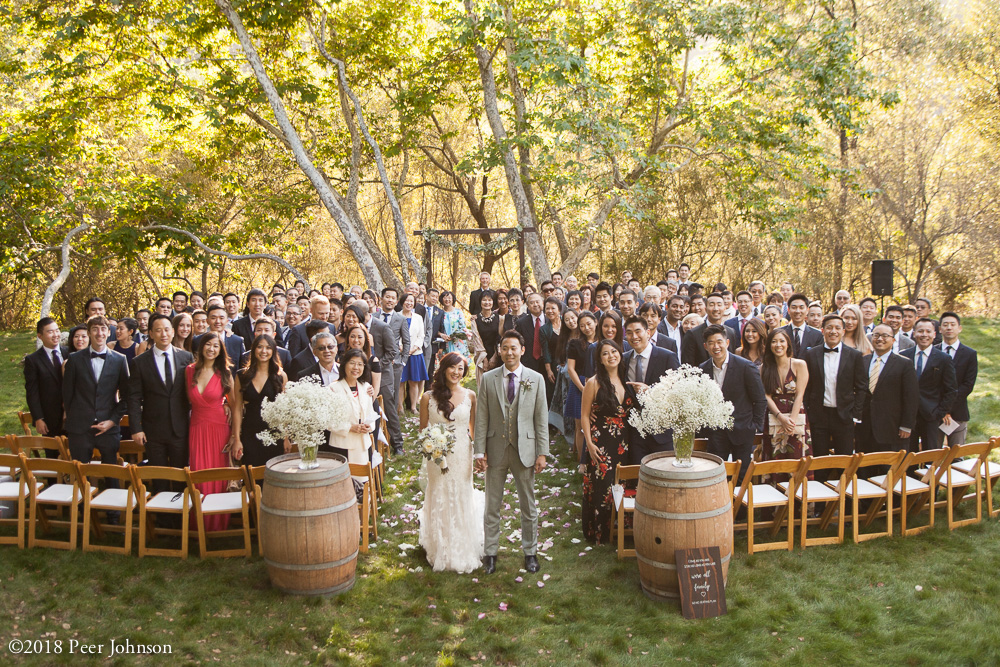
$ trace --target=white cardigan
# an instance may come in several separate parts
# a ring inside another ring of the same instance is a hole
[[[349,431],[352,424],[362,423],[374,425],[378,418],[378,414],[374,410],[372,398],[368,394],[368,384],[358,380],[358,396],[355,398],[346,380],[341,379],[330,385],[332,391],[339,392],[347,399],[351,409],[351,418],[349,422],[331,425],[329,446],[347,450],[349,463],[367,464],[369,460],[368,451],[371,439],[369,434],[355,433]]]
[[[414,312],[410,317],[409,330],[411,345],[411,351],[408,351],[411,356],[417,354],[423,354],[423,343],[425,335],[425,329],[423,319]]]

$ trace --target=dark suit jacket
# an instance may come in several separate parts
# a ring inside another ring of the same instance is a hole
[[[57,372],[45,347],[41,347],[24,358],[23,370],[25,379],[25,389],[27,402],[33,422],[43,418],[49,430],[49,436],[61,435],[63,426],[63,375],[61,370]],[[59,351],[60,359],[67,360],[69,356],[69,348],[60,346]]]
[[[891,353],[880,373],[878,382],[873,393],[867,393],[864,419],[869,420],[872,433],[877,443],[894,443],[899,441],[899,428],[914,429],[919,399],[915,372],[912,361],[908,361],[899,355]],[[873,354],[863,356],[863,368],[867,371],[870,367]]]
[[[740,319],[739,315],[735,316],[737,317],[730,318],[725,321],[724,324],[732,329],[740,336],[741,334],[739,323]],[[749,319],[754,319],[752,315]]]
[[[798,350],[794,350],[794,357],[800,359],[805,359],[805,354],[808,349],[817,346],[822,346],[824,342],[823,334],[820,330],[805,324],[802,333],[802,339],[800,344]],[[780,328],[787,332],[792,341],[793,349],[795,344],[793,326],[789,324]]]
[[[429,317],[429,321],[425,321],[431,344],[431,350],[436,353],[441,344],[433,342],[438,338],[443,323],[444,311],[438,306],[433,306],[433,317]]]
[[[310,342],[306,332],[306,326],[307,322],[301,322],[301,323],[289,329],[285,346],[293,358],[305,349],[310,348]],[[336,337],[337,333],[334,324],[328,324],[329,332]]]
[[[695,366],[701,366],[710,356],[704,347],[704,333],[708,325],[706,321],[686,333],[682,339],[681,363]],[[729,352],[734,355],[740,344],[739,334],[731,328],[726,327],[729,335]]]
[[[734,431],[751,431],[758,433],[763,431],[767,402],[759,370],[753,363],[730,352],[728,365],[722,387],[723,398],[733,404]],[[713,362],[710,358],[698,366],[714,381]]]
[[[941,420],[946,414],[950,414],[958,395],[955,367],[950,357],[938,348],[932,346],[918,380],[920,395],[919,417],[926,422],[936,422]],[[900,353],[911,365],[915,365],[915,354],[919,348],[913,347]]]
[[[186,385],[185,367],[193,362],[193,354],[174,346],[174,357],[172,371],[173,381],[169,391],[160,375],[156,362],[154,348],[134,358],[129,365],[130,379],[127,397],[130,429],[134,432],[144,432],[150,440],[177,439],[188,439],[190,405]]]
[[[253,330],[253,325],[250,317],[247,315],[234,320],[232,324],[232,333],[241,337],[247,344],[251,343],[254,337]]]
[[[306,348],[293,358],[289,365],[286,368],[286,374],[289,380],[297,380],[300,372],[304,369],[316,364],[317,362],[312,352],[311,348]]]
[[[78,434],[92,433],[91,427],[100,421],[111,420],[115,425],[105,433],[112,434],[120,433],[119,422],[127,411],[126,395],[128,391],[129,375],[126,357],[120,353],[108,350],[101,376],[95,380],[90,357],[91,347],[70,354],[65,367],[63,382],[63,399],[66,415],[64,426],[67,433]]]
[[[840,363],[838,367],[836,397],[838,417],[843,421],[860,420],[862,416],[865,398],[868,388],[868,374],[863,362],[863,355],[857,350],[841,343]],[[804,402],[811,419],[824,408],[823,400],[825,387],[824,356],[825,342],[806,350],[804,359],[809,373],[809,379],[804,398]]]
[[[478,315],[481,309],[480,307],[480,303],[484,290],[480,289],[476,289],[471,292],[470,297],[470,306],[469,310],[471,315]],[[494,295],[495,300],[495,292],[490,289],[484,291]]]
[[[655,337],[650,339],[650,343],[657,347],[667,350],[675,354],[679,358],[679,351],[677,347],[676,341],[665,334],[658,332]]]
[[[644,369],[644,377],[642,381],[646,384],[651,386],[659,382],[668,371],[680,368],[680,362],[678,356],[672,351],[656,346],[652,346],[648,363]],[[623,361],[626,371],[626,377],[628,377],[628,371],[631,367],[636,353],[633,349],[624,354]],[[673,440],[668,433],[653,434],[652,439],[661,444],[668,444]],[[635,393],[631,385],[626,385],[627,391],[631,391],[634,398]],[[638,410],[638,401],[634,402]],[[639,437],[637,433],[633,437]]]
[[[536,359],[533,355],[534,327],[534,318],[529,312],[517,318],[515,325],[515,329],[524,337],[525,343],[525,352],[523,356],[522,361],[527,367],[539,372],[543,372],[544,344],[541,333],[539,335],[541,346],[543,350],[542,355]],[[541,316],[542,324],[543,329],[546,323],[544,316]]]
[[[966,422],[970,420],[970,414],[968,406],[968,397],[974,389],[978,373],[978,356],[976,350],[960,343],[953,360],[958,388],[957,395],[950,414],[955,420]],[[941,344],[942,350],[947,345]]]
[[[286,371],[292,362],[292,357],[289,351],[282,347],[278,347],[277,350],[278,356],[282,366]],[[239,363],[239,368],[242,369],[246,364],[250,358],[250,351],[245,351],[241,357]]]

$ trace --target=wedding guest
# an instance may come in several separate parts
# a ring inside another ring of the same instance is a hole
[[[936,334],[933,321],[928,318],[920,318],[914,327],[916,346],[903,351],[901,355],[914,365],[918,383],[920,399],[916,422],[910,441],[910,451],[915,452],[938,448],[942,444],[943,434],[939,427],[943,424],[950,425],[952,420],[951,412],[958,394],[958,388],[954,364],[949,355],[932,345]]]
[[[429,377],[433,376],[436,355],[441,346],[438,340],[441,323],[443,319],[443,312],[438,303],[439,291],[433,287],[425,291],[425,330],[424,351]]]
[[[331,387],[335,393],[341,393],[347,400],[351,409],[351,414],[348,422],[332,425],[329,442],[330,451],[346,457],[350,463],[363,464],[369,463],[370,455],[371,433],[378,416],[373,407],[372,392],[368,391],[370,386],[361,379],[366,374],[367,360],[362,350],[350,349],[345,352],[341,360],[339,371],[340,379]]]
[[[286,307],[285,311],[286,345],[289,343],[288,339],[291,329],[301,323],[302,319],[302,311],[298,305],[289,303]]]
[[[856,349],[864,355],[869,355],[872,351],[872,345],[864,331],[862,321],[862,315],[859,306],[852,304],[848,304],[842,308],[840,313],[845,322],[844,344],[848,346]]]
[[[725,400],[733,404],[734,426],[729,430],[714,429],[708,430],[708,451],[724,460],[743,461],[737,483],[741,482],[752,456],[755,434],[763,431],[767,402],[759,371],[752,363],[729,352],[730,338],[728,328],[721,324],[710,324],[704,332],[704,346],[710,357],[700,365],[701,370],[718,384]]]
[[[396,420],[390,420],[389,430],[394,448],[402,449],[402,437],[398,425],[398,406],[404,402],[399,399],[401,392],[401,379],[411,351],[415,344],[422,349],[422,330],[420,341],[411,341],[410,328],[405,317],[394,309],[398,300],[398,291],[392,287],[384,287],[381,293],[380,308],[373,314],[373,318],[385,323],[392,342],[387,343],[394,353],[390,356],[382,349],[383,372],[387,377],[391,371],[393,376],[392,389],[392,401],[397,416]],[[393,409],[387,408],[387,412],[393,413]]]
[[[60,344],[61,334],[59,326],[52,317],[43,317],[36,323],[36,335],[40,345],[36,351],[24,357],[23,368],[25,383],[26,400],[36,432],[41,436],[56,437],[63,435],[64,406],[63,401],[63,364],[70,354],[70,349]],[[46,457],[58,458],[58,450],[46,450]]]
[[[803,359],[807,350],[821,344],[823,339],[823,333],[807,323],[810,306],[806,295],[795,293],[787,301],[789,324],[782,327],[789,335],[792,341],[793,357]]]
[[[724,324],[735,331],[741,336],[745,327],[747,322],[755,318],[753,311],[753,298],[749,291],[743,290],[737,293],[735,302],[738,315],[725,321]]]
[[[555,396],[555,388],[558,376],[559,352],[554,349],[559,337],[561,329],[563,304],[555,297],[547,297],[544,302],[543,309],[544,323],[541,328],[540,333],[542,357],[542,374],[546,381],[547,396],[551,404]]]
[[[775,305],[769,305],[765,307],[762,318],[768,333],[787,324],[782,317],[782,309]]]
[[[137,339],[140,343],[146,340],[149,334],[149,320],[152,314],[150,310],[144,308],[136,311],[135,315],[135,319],[138,325]]]
[[[129,420],[132,438],[136,443],[145,447],[145,455],[150,465],[183,468],[189,464],[188,440],[190,403],[185,378],[185,370],[193,361],[193,355],[188,351],[172,344],[176,338],[171,319],[158,313],[150,318],[149,332],[151,347],[150,352],[139,355],[130,363],[130,380],[127,395]],[[167,490],[169,483],[157,483],[157,492]]]
[[[834,297],[834,305],[833,312],[838,313],[851,303],[851,294],[846,290],[838,290]]]
[[[806,391],[805,402],[810,424],[814,451],[817,456],[832,454],[847,455],[854,453],[854,427],[861,419],[865,394],[868,389],[868,375],[863,365],[863,355],[856,350],[842,344],[844,321],[838,314],[825,315],[822,324],[823,344],[809,348],[804,355],[808,370],[809,383]]]
[[[186,292],[180,290],[173,293],[172,298],[172,304],[174,315],[185,311],[188,306],[188,296]]]
[[[821,329],[824,315],[824,309],[822,305],[819,301],[810,302],[806,317],[806,321],[808,325],[816,329]]]
[[[71,328],[68,335],[69,351],[70,355],[74,352],[88,348],[90,344],[89,336],[86,325],[78,325]],[[67,361],[65,357],[63,363],[64,368]]]
[[[336,339],[328,330],[321,330],[312,337],[311,348],[315,363],[301,368],[295,378],[296,382],[311,377],[319,381],[322,386],[331,386],[339,377],[339,369],[336,363],[338,347]]]
[[[887,324],[892,329],[894,336],[893,353],[900,353],[915,346],[915,342],[909,338],[900,335],[900,330],[903,320],[903,307],[894,304],[887,307],[884,312],[881,322]]]
[[[598,319],[606,312],[612,309],[612,287],[606,282],[601,281],[596,287],[594,298],[595,307],[594,311]]]
[[[192,312],[198,310],[203,309],[206,301],[205,296],[201,291],[193,291],[190,296],[189,301],[189,306],[192,310]]]
[[[207,312],[201,309],[198,309],[191,313],[192,322],[191,343],[192,349],[194,339],[208,331],[208,319]]]
[[[918,318],[916,306],[909,304],[902,305],[903,314],[901,327],[899,332],[900,336],[915,341],[913,328]]]
[[[705,322],[687,332],[683,338],[681,356],[682,363],[694,366],[701,365],[708,359],[707,349],[704,345],[704,338],[707,327],[716,324],[723,326],[729,337],[729,349],[736,350],[739,346],[739,334],[731,328],[724,325],[725,307],[721,294],[714,292],[706,298],[707,318]]]
[[[480,285],[479,289],[473,290],[470,295],[470,304],[469,311],[472,316],[478,315],[481,308],[481,297],[488,292],[492,297],[493,293],[490,288],[491,280],[491,274],[486,271],[481,271],[479,278]]]
[[[235,369],[244,351],[244,342],[243,338],[228,331],[227,326],[227,312],[224,308],[217,305],[210,305],[208,311],[209,333],[215,333],[221,344],[226,350],[225,358],[231,364],[230,371],[230,377],[235,373]],[[196,358],[198,356],[197,349],[208,334],[208,332],[192,343]]]
[[[288,369],[293,360],[289,351],[281,346],[278,342],[276,333],[277,327],[276,323],[269,315],[263,315],[255,321],[253,335],[254,339],[259,336],[269,336],[275,340],[278,361],[283,369]],[[248,349],[241,357],[238,365],[240,369],[244,368],[252,356]]]
[[[751,294],[753,304],[752,309],[752,313],[754,317],[759,317],[763,314],[763,310],[766,304],[763,302],[764,296],[767,292],[765,284],[762,281],[756,280],[749,283],[748,290]]]
[[[380,297],[375,291],[368,289],[363,292],[362,296],[362,300],[365,301],[369,309],[369,313],[374,314],[378,311],[380,301]]]
[[[769,413],[768,424],[764,431],[763,448],[764,460],[783,459],[796,459],[812,455],[812,442],[804,402],[805,391],[809,381],[809,374],[806,362],[792,357],[792,340],[785,329],[776,329],[767,335],[762,363],[760,371]]]
[[[388,440],[395,455],[403,454],[403,442],[396,402],[396,394],[398,387],[396,372],[397,368],[397,360],[401,357],[403,341],[393,332],[384,320],[376,317],[367,310],[367,303],[360,300],[351,305],[371,334],[371,350],[381,360],[382,378],[380,393],[383,399]],[[409,333],[407,328],[399,334],[406,336],[407,353],[409,346]]]
[[[426,362],[423,355],[424,331],[424,319],[415,312],[416,298],[413,294],[405,294],[402,301],[402,309],[401,313],[407,323],[409,334],[410,349],[401,373],[399,389],[398,407],[401,413],[404,403],[404,386],[408,391],[411,408],[415,412],[419,406],[419,397],[423,393],[424,383],[429,379]]]
[[[864,297],[858,304],[861,312],[865,335],[870,336],[874,329],[876,317],[878,313],[878,305],[874,298],[870,297]]]
[[[595,286],[588,283],[580,289],[582,297],[581,310],[594,311],[596,301],[595,296]]]
[[[301,373],[304,369],[311,367],[318,363],[318,359],[313,353],[312,345],[293,357],[288,365],[284,367],[287,377],[292,381],[298,380]],[[306,325],[306,333],[311,340],[317,333],[324,332],[329,333],[328,323],[319,320],[315,321],[310,320]],[[354,322],[357,323],[356,314]]]
[[[952,359],[955,369],[958,392],[951,411],[952,420],[959,422],[958,428],[946,437],[949,445],[965,444],[967,433],[967,425],[970,419],[968,404],[968,397],[974,389],[978,373],[978,357],[976,351],[958,340],[962,330],[960,317],[955,312],[944,312],[939,321],[939,328],[942,339],[939,348]]]
[[[763,364],[766,344],[765,341],[768,335],[764,321],[758,318],[753,318],[745,323],[741,337],[740,346],[737,350],[738,355],[754,364],[759,370]]]
[[[624,321],[634,316],[638,306],[636,293],[630,289],[626,289],[621,292],[618,301],[618,311]]]
[[[363,351],[368,361],[365,372],[361,379],[372,388],[373,398],[378,395],[381,385],[381,379],[382,373],[381,364],[377,356],[373,355],[370,343],[371,337],[363,325],[354,325],[345,332],[346,341],[345,352],[352,349]]]
[[[294,326],[289,328],[286,344],[287,349],[293,358],[310,346],[311,339],[307,337],[305,329],[305,322],[300,322]],[[320,320],[328,323],[328,331],[334,335],[338,332],[336,326],[330,323],[331,315],[330,300],[320,294],[309,301],[309,310],[312,320]],[[286,311],[286,318],[289,312]]]
[[[665,315],[658,326],[658,331],[672,339],[676,345],[676,350],[679,354],[682,348],[682,338],[683,334],[682,321],[688,313],[689,307],[689,300],[682,296],[674,295],[669,297],[666,303],[666,310]]]
[[[267,304],[267,295],[262,289],[254,288],[249,291],[246,299],[247,311],[246,315],[235,320],[232,324],[232,332],[240,337],[247,342],[254,340],[254,325],[256,321],[264,315],[264,309]]]
[[[258,434],[269,428],[261,413],[264,401],[274,401],[278,394],[284,391],[287,379],[277,353],[277,345],[272,335],[264,334],[255,336],[251,347],[250,356],[238,374],[235,389],[237,405],[242,405],[243,413],[240,432],[240,441],[243,446],[243,454],[239,460],[242,465],[258,466],[265,465],[269,459],[282,453],[278,448],[266,445],[260,441]],[[293,447],[286,441],[284,445],[284,453],[289,453]]]
[[[672,351],[652,345],[646,323],[641,317],[633,317],[625,321],[625,336],[631,348],[622,359],[628,390],[637,411],[641,412],[642,408],[637,399],[638,395],[661,380],[670,371],[680,367],[679,357]],[[626,424],[632,465],[639,465],[644,457],[650,454],[671,450],[673,446],[672,433],[668,432],[643,436]]]
[[[193,315],[188,313],[181,313],[173,317],[172,325],[174,336],[172,343],[173,346],[184,350],[190,352],[192,351],[193,335]]]
[[[572,310],[579,311],[583,309],[583,294],[578,290],[572,290],[566,294],[566,307]]]
[[[688,332],[694,329],[704,323],[704,318],[700,315],[696,313],[690,313],[684,317],[681,323],[682,332],[686,334]]]
[[[526,343],[526,352],[521,362],[529,368],[544,375],[543,358],[543,348],[541,330],[544,323],[543,310],[543,297],[536,293],[526,297],[528,312],[517,319],[515,326],[516,330],[521,334]],[[551,397],[551,387],[546,377],[546,398]]]
[[[513,329],[518,318],[526,312],[525,307],[525,303],[526,295],[520,290],[516,288],[512,288],[507,292],[508,310],[509,321],[505,321],[505,331]],[[507,327],[509,322],[510,328]]]
[[[138,324],[133,318],[124,318],[118,322],[116,329],[117,340],[109,346],[109,348],[125,356],[126,360],[130,361],[135,358],[138,346],[139,346],[135,339],[135,335],[138,331]]]
[[[642,305],[639,309],[639,316],[643,318],[646,322],[651,344],[670,351],[679,356],[680,348],[674,339],[659,331],[661,320],[661,309],[656,303],[648,302]]]
[[[631,462],[625,422],[634,400],[625,387],[621,348],[614,340],[604,339],[596,344],[596,356],[598,360],[594,377],[587,381],[581,401],[581,419],[589,460],[583,482],[582,517],[584,537],[590,542],[602,545],[609,540],[611,515],[615,507],[611,490],[617,464]]]
[[[699,294],[696,298],[693,296],[689,298],[689,311],[697,314],[704,319],[703,320],[707,318],[707,298]]]
[[[230,292],[223,295],[223,306],[227,316],[227,329],[231,331],[231,325],[239,317],[240,299],[235,293]],[[159,308],[159,301],[156,307]]]
[[[87,320],[87,330],[90,343],[89,347],[70,354],[65,364],[62,384],[65,415],[63,425],[67,435],[70,454],[74,460],[90,463],[94,449],[99,451],[103,462],[116,464],[120,438],[120,422],[127,410],[126,398],[129,378],[127,361],[124,355],[108,349],[106,344],[109,334],[107,318],[97,315]]]
[[[597,342],[597,318],[587,310],[579,314],[578,321],[579,336],[568,341],[567,346],[567,370],[570,382],[567,393],[566,414],[574,420],[575,434],[573,442],[578,461],[582,455],[584,443],[581,421],[581,399],[587,381],[593,374],[592,358],[589,346]]]
[[[185,368],[186,385],[191,409],[189,436],[189,466],[192,471],[231,466],[230,457],[239,461],[242,457],[243,449],[240,438],[242,411],[238,409],[231,409],[231,427],[223,405],[240,406],[230,369],[232,365],[219,333],[213,329],[200,339],[193,363]],[[204,518],[206,531],[219,531],[228,528],[229,515],[211,515]],[[199,491],[206,495],[227,491],[227,481],[216,481],[199,484]]]
[[[874,326],[872,337],[873,352],[863,358],[864,367],[868,372],[868,391],[865,396],[861,422],[857,429],[857,451],[870,452],[908,450],[910,436],[915,425],[919,401],[919,392],[914,366],[910,361],[892,352],[894,339],[891,327],[885,323]]]

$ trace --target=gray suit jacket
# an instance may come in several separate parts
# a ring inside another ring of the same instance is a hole
[[[399,363],[400,354],[399,339],[394,337],[388,325],[376,316],[372,314],[368,327],[373,340],[372,353],[383,363],[383,369],[390,367],[394,363]],[[409,337],[407,326],[407,342]]]
[[[411,347],[409,327],[404,316],[399,312],[392,311],[389,315],[389,321],[384,323],[384,314],[381,312],[375,314],[372,319],[386,324],[391,335],[397,353],[394,357],[393,362],[397,364],[406,364]],[[379,356],[380,360],[386,358]]]
[[[521,383],[530,382],[530,387],[519,387],[520,398],[518,416],[518,451],[521,462],[525,467],[532,467],[539,455],[549,456],[548,409],[543,376],[522,364]],[[476,416],[474,452],[498,460],[507,444],[503,436],[503,425],[506,414],[504,366],[484,373],[478,394]]]

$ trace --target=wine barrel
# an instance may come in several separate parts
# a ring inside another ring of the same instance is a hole
[[[642,591],[652,600],[679,599],[679,585],[675,562],[675,550],[719,546],[724,580],[728,577],[728,569],[733,549],[733,528],[732,503],[724,464],[719,457],[701,452],[694,452],[690,469],[674,467],[674,452],[662,452],[644,457],[640,467],[634,518],[634,538]]]
[[[283,455],[269,460],[265,470],[260,509],[260,524],[262,552],[272,584],[281,591],[295,595],[326,596],[350,590],[354,586],[360,535],[360,522],[356,496],[346,459],[338,454],[319,452],[317,459],[320,467],[300,471],[298,454]]]

